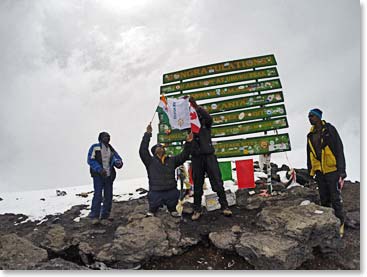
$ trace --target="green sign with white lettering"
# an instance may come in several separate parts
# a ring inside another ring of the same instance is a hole
[[[288,124],[286,117],[281,117],[276,119],[264,120],[247,123],[230,125],[215,127],[213,127],[211,133],[213,138],[239,135],[259,132],[287,128]],[[161,143],[184,141],[187,135],[187,131],[183,130],[184,131],[174,131],[168,134],[158,134],[158,142]]]
[[[291,147],[288,134],[279,134],[281,135],[276,135],[257,137],[245,139],[238,139],[225,141],[221,142],[213,143],[215,149],[215,153],[218,158],[223,158],[245,156],[256,155],[286,151],[290,151]],[[176,155],[180,154],[182,150],[182,146],[178,145],[176,146],[170,145],[166,147],[166,153],[172,155]]]
[[[282,102],[284,101],[283,97],[282,91],[264,94],[245,97],[209,103],[200,105],[211,114],[221,112],[233,110],[245,108],[256,106],[260,106],[270,104]]]
[[[183,70],[169,73],[163,75],[163,84],[182,80],[186,79],[195,78],[208,75],[223,73],[233,71],[243,70],[260,67],[276,65],[277,64],[274,55],[268,55],[264,56],[243,59],[231,61],[224,62],[203,66]]]
[[[226,75],[221,76],[217,77],[208,78],[180,83],[170,85],[162,86],[160,90],[161,94],[172,93],[172,92],[188,90],[199,88],[219,85],[244,81],[250,80],[254,80],[264,78],[277,77],[278,75],[277,69],[275,67],[260,70],[244,72]]]
[[[281,83],[279,79],[273,79],[275,80],[270,80],[239,85],[222,87],[220,88],[206,90],[196,91],[191,91],[190,93],[180,94],[175,94],[166,97],[168,98],[178,98],[187,95],[194,97],[196,101],[197,100],[210,99],[220,97],[233,96],[248,93],[258,92],[276,89],[282,88]]]
[[[263,119],[273,117],[279,116],[286,115],[285,108],[283,104],[273,106],[260,108],[250,109],[226,113],[216,114],[212,116],[213,122],[213,126],[224,124],[246,121],[263,118]],[[159,126],[159,133],[165,133],[170,132],[170,127],[162,122]]]
[[[266,136],[266,131],[274,131],[288,127],[285,108],[283,92],[276,65],[278,65],[273,54],[200,66],[163,74],[163,84],[160,88],[160,94],[165,96],[170,104],[172,99],[187,96],[193,97],[211,116],[213,120],[211,131],[211,137],[218,139],[212,142],[218,158],[237,157],[287,151],[291,150],[289,135],[272,132],[272,135]],[[191,128],[183,130],[171,130],[167,123],[164,123],[159,115],[160,120],[157,141],[166,145],[166,153],[177,155],[182,151],[182,144]],[[257,133],[265,132],[264,136],[254,137],[245,139],[244,135]],[[195,112],[189,115],[195,118]]]

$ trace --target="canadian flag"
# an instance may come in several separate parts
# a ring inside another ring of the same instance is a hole
[[[201,126],[200,121],[197,114],[196,110],[193,108],[191,104],[190,105],[190,117],[191,129],[193,133],[199,133]]]

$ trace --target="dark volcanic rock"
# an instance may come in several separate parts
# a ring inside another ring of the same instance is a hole
[[[14,270],[24,270],[40,262],[45,261],[48,259],[47,251],[36,246],[26,239],[20,237],[15,234],[9,234],[7,235],[0,236],[0,269],[7,270],[11,269]]]
[[[254,233],[256,234],[248,233],[244,233],[239,240],[235,247],[238,254],[245,258],[246,261],[255,266],[255,269],[270,270],[274,270],[295,269],[305,261],[312,257],[312,252],[311,248],[301,245],[295,240],[276,234],[269,232]]]
[[[102,221],[94,226],[89,218],[81,218],[79,222],[73,221],[86,206],[75,206],[63,214],[45,217],[46,221],[18,223],[25,220],[27,216],[10,214],[0,216],[0,235],[15,233],[9,238],[0,236],[0,266],[5,269],[103,269],[149,269],[149,265],[154,265],[154,269],[170,268],[175,269],[353,269],[359,269],[360,250],[359,231],[360,217],[359,184],[347,182],[342,192],[347,218],[345,236],[342,240],[338,238],[339,223],[331,208],[318,206],[319,198],[315,185],[311,180],[306,187],[295,187],[287,190],[282,183],[277,183],[273,181],[274,194],[270,196],[260,196],[260,186],[250,190],[240,190],[236,192],[237,204],[231,207],[233,213],[232,217],[224,217],[220,210],[209,212],[204,209],[199,221],[191,221],[192,203],[185,202],[183,218],[173,218],[165,209],[161,209],[155,217],[147,217],[148,206],[147,197],[129,201],[114,202],[111,214],[112,220]],[[308,205],[299,206],[305,200],[311,201]]]
[[[72,262],[59,258],[55,258],[48,261],[47,262],[39,263],[29,268],[29,269],[40,270],[89,270],[89,268],[84,266],[81,266]]]
[[[65,230],[63,226],[59,224],[55,224],[57,225],[52,226],[49,230],[45,236],[45,239],[41,244],[43,247],[53,252],[59,253],[69,247],[70,247],[69,243],[67,243],[66,234]]]

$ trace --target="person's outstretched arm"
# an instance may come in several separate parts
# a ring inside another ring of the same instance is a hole
[[[141,159],[146,167],[148,167],[151,162],[152,158],[151,154],[150,154],[148,149],[150,141],[150,139],[152,135],[152,128],[150,123],[147,127],[146,132],[145,132],[140,145],[139,154]]]
[[[177,167],[181,165],[187,160],[188,160],[191,152],[191,143],[193,139],[193,134],[191,131],[191,133],[187,135],[186,142],[184,145],[184,149],[183,150],[180,154],[173,157],[175,160],[175,167]]]

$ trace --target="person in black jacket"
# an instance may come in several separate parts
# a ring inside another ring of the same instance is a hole
[[[344,236],[344,224],[345,218],[343,208],[343,204],[341,192],[346,175],[345,164],[345,160],[342,141],[335,127],[322,119],[322,111],[318,108],[310,110],[308,117],[312,126],[311,130],[307,136],[307,165],[310,176],[315,177],[316,181],[318,185],[321,205],[328,207],[332,206],[335,212],[335,216],[339,218],[341,222],[340,231],[340,236]]]
[[[161,206],[166,205],[169,211],[172,216],[179,216],[175,209],[178,202],[179,194],[175,177],[175,169],[186,161],[189,157],[191,149],[192,133],[187,136],[183,151],[179,155],[173,156],[166,156],[164,146],[161,144],[154,145],[151,149],[152,156],[148,150],[150,139],[152,135],[152,129],[151,124],[149,124],[144,135],[140,146],[139,153],[140,157],[144,164],[148,173],[149,185],[148,199],[149,205],[149,211],[148,215],[154,215]]]
[[[190,97],[189,101],[198,114],[201,126],[198,134],[194,134],[192,145],[192,150],[191,154],[193,179],[194,185],[194,213],[191,220],[198,220],[202,212],[201,201],[202,203],[203,188],[205,173],[207,173],[213,191],[217,193],[223,214],[226,216],[231,216],[232,214],[231,210],[229,209],[223,185],[223,182],[217,158],[214,154],[215,150],[212,144],[211,135],[211,129],[213,120],[209,113],[205,109],[198,105],[193,97]]]

